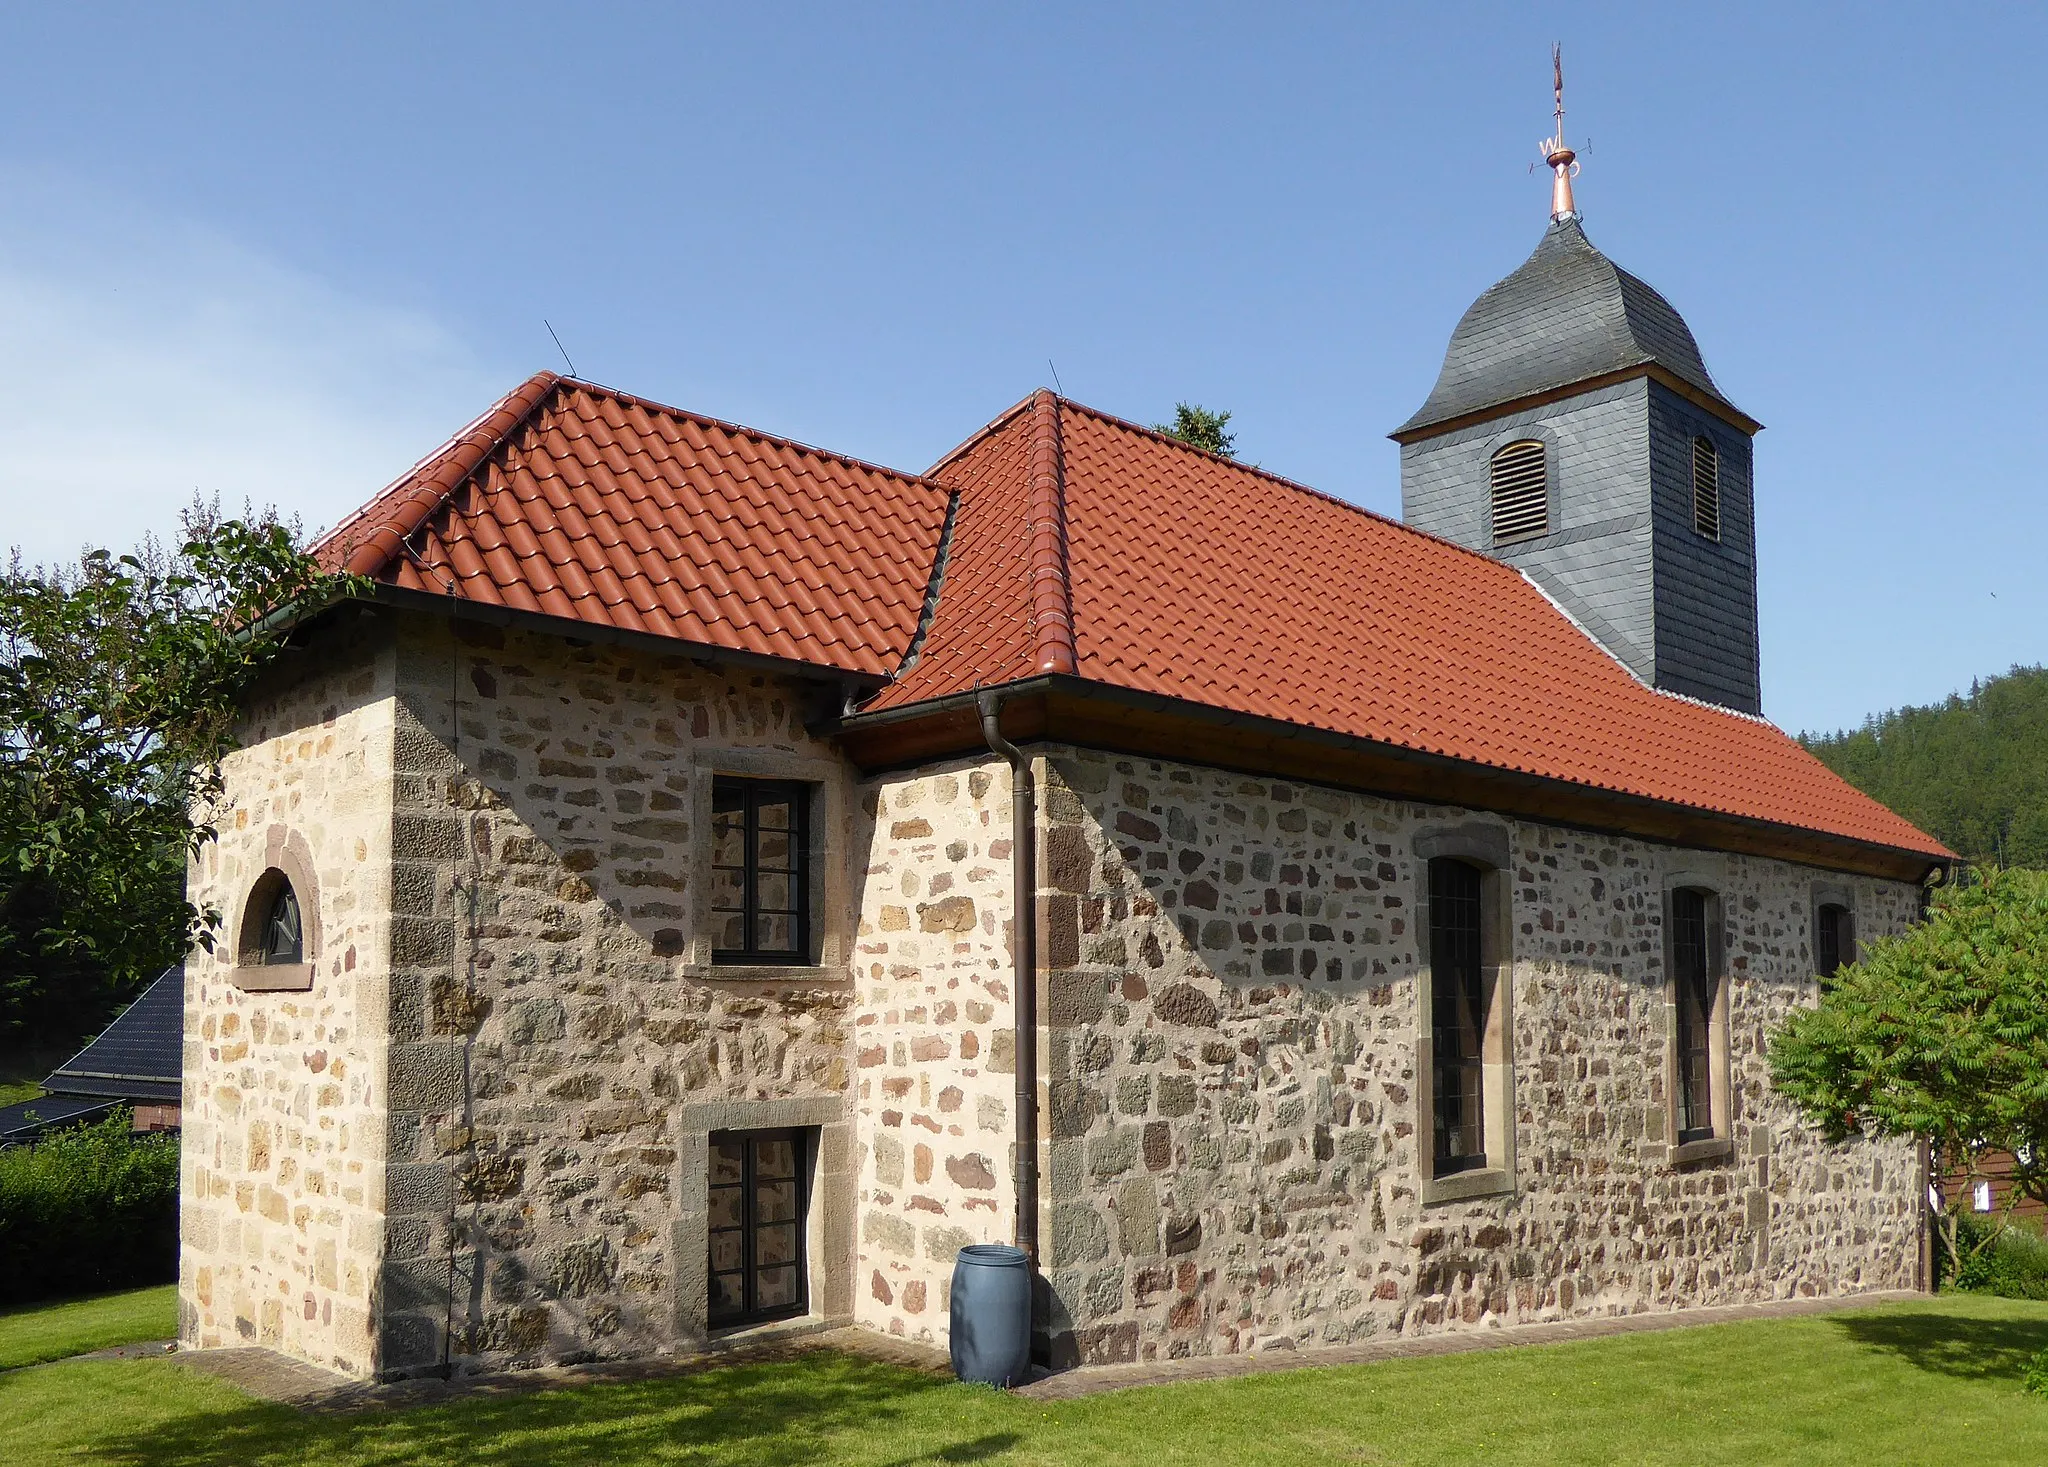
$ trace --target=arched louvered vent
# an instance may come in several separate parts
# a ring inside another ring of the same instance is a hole
[[[1545,444],[1536,440],[1522,440],[1508,444],[1492,455],[1491,468],[1492,539],[1497,544],[1545,535],[1549,530],[1547,481]]]
[[[1710,439],[1702,436],[1692,440],[1693,505],[1694,525],[1696,532],[1710,539],[1719,539],[1721,512],[1717,449]]]

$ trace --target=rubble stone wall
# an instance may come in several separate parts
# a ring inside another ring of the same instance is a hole
[[[317,644],[304,661],[319,671],[280,682],[251,701],[240,745],[223,763],[227,794],[216,842],[204,848],[187,873],[190,899],[222,914],[217,948],[192,953],[186,963],[179,1338],[194,1347],[262,1345],[358,1376],[373,1370],[376,1342],[370,1307],[382,1251],[384,1014],[386,1005],[395,663],[388,641],[363,630]],[[251,993],[232,982],[245,907],[256,879],[282,860],[292,868],[313,964],[310,989]]]
[[[1758,858],[1702,854],[1470,812],[1088,751],[1054,750],[1044,802],[1048,1086],[1045,1266],[1055,1295],[1054,1358],[1102,1362],[1323,1344],[1460,1327],[1911,1286],[1917,1261],[1917,1173],[1911,1147],[1893,1142],[1825,1146],[1767,1086],[1766,1034],[1789,1007],[1816,997],[1809,938],[1816,883],[1851,896],[1863,940],[1899,929],[1916,914],[1916,889]],[[1511,861],[1514,1169],[1511,1193],[1424,1206],[1420,1194],[1416,921],[1427,864],[1414,853],[1417,835],[1475,821],[1504,829]],[[1682,1167],[1670,1162],[1662,891],[1677,872],[1721,890],[1726,923],[1733,1156]]]
[[[434,1365],[445,1351],[458,1371],[532,1362],[635,1356],[691,1346],[706,1333],[706,1150],[711,1129],[804,1124],[816,1135],[809,1220],[811,1312],[841,1319],[850,1313],[852,1139],[846,1111],[853,994],[845,964],[853,917],[845,866],[858,835],[839,757],[803,732],[803,689],[765,673],[718,668],[677,656],[486,628],[416,622],[400,638],[394,819],[389,1192],[380,1370],[391,1375]],[[729,970],[711,966],[707,908],[711,778],[721,772],[815,781],[817,964],[801,968]]]
[[[859,1007],[855,1020],[860,1232],[855,1311],[862,1324],[911,1339],[946,1342],[953,1257],[965,1243],[1010,1241],[1012,1232],[1015,1056],[1011,942],[1013,847],[1010,770],[1004,761],[984,759],[878,780],[862,791],[869,834],[855,962]]]

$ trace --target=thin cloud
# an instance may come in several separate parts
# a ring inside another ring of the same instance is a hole
[[[358,298],[189,220],[145,216],[87,188],[35,174],[0,172],[0,382],[0,547],[19,546],[30,560],[69,559],[88,543],[126,549],[147,530],[167,531],[195,490],[238,509],[245,499],[300,516],[310,529],[338,520],[504,389],[454,334],[424,314]]]

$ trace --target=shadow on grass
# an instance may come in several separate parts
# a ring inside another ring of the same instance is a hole
[[[821,1351],[792,1362],[745,1366],[672,1379],[581,1387],[521,1397],[473,1399],[398,1413],[314,1416],[255,1401],[154,1424],[148,1431],[95,1443],[96,1459],[126,1467],[277,1467],[328,1462],[473,1463],[496,1467],[558,1467],[641,1462],[717,1463],[722,1467],[788,1467],[832,1459],[836,1435],[896,1427],[918,1445],[888,1460],[888,1467],[987,1461],[1020,1442],[1017,1433],[976,1431],[982,1414],[963,1396],[959,1410],[933,1409],[930,1392],[960,1389],[919,1374]]]
[[[2029,1361],[2048,1346],[2048,1318],[2029,1320],[1957,1317],[1952,1315],[1916,1312],[1899,1314],[1847,1314],[1832,1320],[1854,1342],[1893,1356],[1921,1370],[1963,1380],[2020,1379]]]

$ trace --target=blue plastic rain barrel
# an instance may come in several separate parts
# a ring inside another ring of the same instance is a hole
[[[1002,1244],[975,1244],[962,1247],[956,1256],[950,1296],[950,1350],[952,1367],[957,1380],[1006,1388],[1027,1382],[1029,1367],[1032,1280],[1028,1255],[1020,1248]]]

